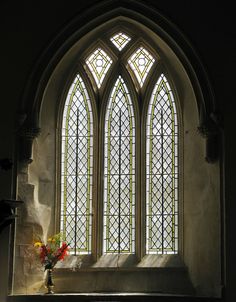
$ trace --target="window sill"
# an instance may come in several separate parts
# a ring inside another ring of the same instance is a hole
[[[181,294],[193,294],[194,290],[188,275],[187,269],[183,267],[175,268],[174,267],[150,268],[128,267],[116,268],[101,267],[97,268],[91,267],[89,268],[79,269],[75,271],[66,269],[59,269],[54,271],[54,279],[56,286],[57,292],[65,293],[66,292],[70,293],[89,292],[120,292],[133,293],[137,292],[148,293],[153,293],[158,292],[158,293]]]
[[[217,302],[222,301],[217,298],[201,297],[197,297],[186,295],[174,295],[155,293],[60,293],[62,294],[47,295],[43,294],[27,295],[11,295],[7,297],[7,302],[29,302],[33,301],[36,302],[40,302],[43,300],[50,302],[64,302],[69,300],[70,302],[83,301],[117,301],[115,302],[122,301],[136,301],[134,302],[141,301],[139,302],[148,301],[154,301],[165,302],[171,302],[169,301],[178,302],[187,302],[191,298],[191,302]]]
[[[57,291],[62,293],[103,292],[113,292],[134,293],[138,292],[147,293],[190,294],[194,294],[194,289],[189,278],[187,269],[179,255],[146,255],[139,263],[134,255],[104,255],[97,262],[91,263],[91,256],[88,261],[83,261],[81,266],[76,266],[75,263],[81,263],[78,256],[73,256],[67,257],[67,261],[59,262],[53,273]]]
[[[57,270],[70,270],[74,271],[89,270],[105,270],[130,269],[134,270],[158,268],[185,268],[185,265],[179,255],[147,255],[142,258],[140,262],[135,255],[125,254],[119,254],[121,255],[113,254],[102,255],[95,263],[91,256],[72,256],[66,257],[63,262],[58,262],[55,268]]]

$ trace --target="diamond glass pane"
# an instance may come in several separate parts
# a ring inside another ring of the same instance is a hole
[[[135,52],[130,58],[128,61],[128,62],[136,77],[141,87],[142,87],[147,76],[151,68],[155,61],[155,60],[152,56],[144,47],[139,47]]]
[[[124,33],[121,32],[119,33],[110,38],[111,41],[118,49],[120,51],[124,48],[131,39],[131,38],[124,34]]]
[[[135,235],[135,124],[133,108],[131,98],[123,79],[119,76],[112,90],[107,107],[105,122],[104,159],[104,230],[103,234],[104,240],[103,248],[105,253],[134,253]]]
[[[92,215],[92,185],[93,163],[93,118],[91,105],[89,96],[81,76],[77,75],[69,90],[64,107],[62,127],[62,146],[61,169],[61,222],[60,227],[62,232],[70,246],[70,252],[74,254],[91,254]]]
[[[146,254],[174,254],[178,252],[178,161],[178,129],[176,108],[174,98],[169,84],[165,76],[162,73],[156,84],[152,94],[148,110],[146,129],[146,220]]]
[[[87,58],[86,63],[88,66],[95,80],[98,87],[99,88],[100,88],[103,81],[112,63],[112,62],[111,58],[107,55],[105,51],[100,48],[98,48]]]

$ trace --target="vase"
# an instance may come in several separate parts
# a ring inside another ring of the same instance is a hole
[[[45,288],[47,288],[47,290],[48,290],[46,294],[54,294],[53,290],[52,290],[54,287],[54,285],[52,277],[52,271],[54,270],[50,269],[47,269],[47,273],[45,283]]]

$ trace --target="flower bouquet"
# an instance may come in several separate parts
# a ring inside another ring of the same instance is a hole
[[[69,246],[66,242],[62,240],[62,236],[61,233],[59,233],[47,239],[47,243],[42,242],[42,240],[39,240],[34,243],[34,246],[37,250],[41,263],[44,267],[44,269],[48,272],[47,276],[47,280],[45,286],[48,290],[48,294],[53,294],[52,287],[53,289],[54,285],[52,281],[52,271],[54,267],[58,261],[63,261],[66,256],[68,253]]]

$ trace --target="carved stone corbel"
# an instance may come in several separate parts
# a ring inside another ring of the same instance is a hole
[[[220,126],[219,117],[216,113],[212,113],[209,118],[208,120],[203,123],[198,127],[198,131],[202,137],[206,138],[206,156],[205,158],[208,163],[214,163],[218,160],[219,156],[219,146]]]
[[[40,135],[40,128],[28,127],[29,128],[24,127],[20,129],[19,134],[19,161],[29,164],[32,162],[32,148],[33,140]]]

